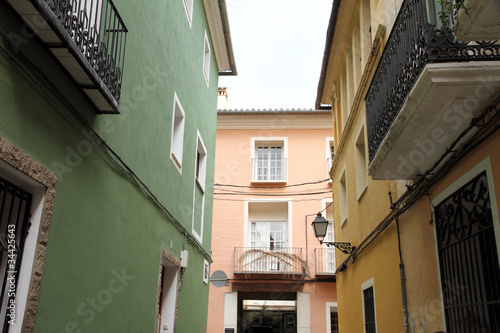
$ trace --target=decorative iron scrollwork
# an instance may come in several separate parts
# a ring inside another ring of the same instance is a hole
[[[479,232],[484,229],[492,226],[491,209],[486,172],[483,172],[476,177],[435,207],[436,225],[437,241],[440,249],[467,238]]]
[[[352,247],[351,243],[343,242],[322,242],[320,243],[329,246],[333,246],[338,249],[342,252],[346,254],[350,254],[353,252],[354,248],[355,247]]]
[[[427,0],[404,0],[391,32],[365,99],[366,103],[369,159],[372,160],[418,78],[427,64],[434,62],[468,61],[481,60],[500,60],[500,45],[497,41],[491,42],[460,42],[445,24],[451,24],[443,22],[444,17],[437,16],[441,20],[440,29],[429,22]]]
[[[78,50],[85,58],[106,86],[117,102],[119,102],[122,83],[122,78],[127,30],[111,0],[45,0],[45,2],[56,16],[75,44]]]

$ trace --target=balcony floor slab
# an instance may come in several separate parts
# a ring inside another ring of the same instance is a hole
[[[500,92],[500,61],[478,61],[476,62],[444,63],[427,64],[419,78],[406,100],[377,151],[369,166],[369,174],[375,179],[388,179],[411,180],[422,174],[435,164],[454,140],[469,126],[471,119],[479,115],[484,109]]]

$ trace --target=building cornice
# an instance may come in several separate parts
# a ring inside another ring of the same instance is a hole
[[[315,106],[316,109],[321,109],[321,102],[323,94],[327,72],[333,41],[333,39],[335,32],[335,28],[338,16],[339,9],[341,0],[334,0],[332,6],[332,10],[327,31],[324,54],[318,86],[317,92],[317,96]]]
[[[219,71],[219,75],[237,75],[237,73],[230,34],[229,25],[225,0],[203,0],[205,11],[207,18],[214,51]]]
[[[333,130],[332,116],[330,111],[306,111],[302,112],[294,111],[282,111],[278,112],[274,111],[219,111],[217,119],[217,129],[303,129],[329,129]]]

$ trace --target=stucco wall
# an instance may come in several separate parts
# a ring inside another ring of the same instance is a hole
[[[293,119],[294,115],[241,115],[240,125],[262,118],[268,125],[261,129],[218,129],[217,134],[217,152],[215,171],[215,183],[251,186],[250,175],[251,137],[272,137],[287,138],[288,154],[288,174],[287,185],[327,179],[327,138],[333,134],[331,129],[289,129],[290,123],[287,119]],[[230,279],[234,278],[234,248],[245,246],[245,199],[259,200],[288,199],[291,209],[289,219],[293,230],[289,243],[294,247],[302,248],[302,258],[308,261],[313,275],[305,279],[314,278],[314,249],[321,247],[314,235],[311,224],[315,216],[309,216],[306,224],[306,215],[315,214],[322,209],[322,198],[331,199],[331,184],[325,182],[315,185],[284,188],[249,188],[240,189],[249,195],[231,196],[216,195],[214,202],[213,231],[213,241],[212,245],[214,262],[211,270],[224,270]],[[304,284],[302,291],[310,295],[311,326],[309,331],[315,333],[326,332],[326,302],[336,302],[336,290],[334,282],[310,282]],[[224,294],[232,292],[232,280],[228,287],[217,288],[210,286],[209,300],[208,333],[224,332]],[[310,191],[324,191],[329,193],[300,197],[290,196],[286,193],[307,192]],[[263,193],[263,191],[279,195],[275,197],[260,197],[250,193]],[[310,115],[307,120],[313,123],[316,116]],[[223,192],[216,186],[216,193]],[[242,279],[241,274],[237,278]]]
[[[203,249],[210,254],[211,232],[211,209],[215,140],[217,84],[217,64],[212,52],[210,82],[208,88],[202,72],[204,30],[209,34],[202,0],[194,1],[193,25],[189,25],[182,1],[159,1],[135,2],[116,0],[115,4],[128,29],[124,76],[119,115],[97,115],[68,77],[37,42],[26,34],[26,30],[8,11],[4,4],[0,5],[0,29],[18,42],[18,47],[54,84],[59,92],[54,92],[33,69],[22,63],[4,40],[0,41],[0,74],[0,137],[54,173],[57,178],[55,198],[36,317],[34,332],[154,332],[161,248],[166,249],[179,259],[181,250],[189,250],[189,266],[182,274],[177,327],[179,332],[201,332],[205,330],[208,293],[208,287],[202,280],[204,256],[154,203],[109,156],[95,144],[78,119],[68,110],[72,108],[96,131],[188,232],[191,232],[192,216],[196,134],[199,129],[208,153]],[[186,114],[183,173],[179,174],[169,157],[174,90],[178,95]],[[192,317],[192,309],[197,309],[197,315]]]

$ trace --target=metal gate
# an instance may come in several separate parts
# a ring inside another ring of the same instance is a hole
[[[500,332],[500,272],[487,177],[486,172],[482,172],[435,207],[435,218],[442,291],[446,324],[446,332]]]
[[[2,332],[8,332],[9,326],[14,323],[13,319],[18,317],[15,301],[17,284],[23,249],[29,226],[30,212],[31,207],[32,195],[22,189],[0,177],[0,281],[1,285],[0,298],[0,320]]]

